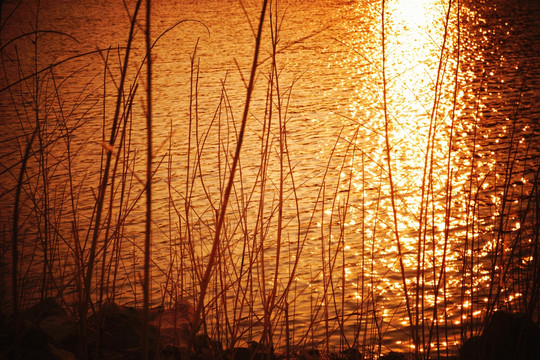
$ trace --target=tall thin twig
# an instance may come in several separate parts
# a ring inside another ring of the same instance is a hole
[[[224,193],[220,211],[216,227],[214,239],[207,266],[201,281],[199,298],[195,314],[195,318],[192,330],[193,335],[198,331],[201,325],[200,316],[203,310],[205,297],[215,261],[215,259],[219,245],[221,228],[223,227],[228,202],[232,188],[236,171],[240,157],[240,153],[244,136],[252,94],[253,92],[259,52],[262,36],[262,30],[268,1],[264,0],[259,23],[251,71],[246,97],[241,125],[238,137],[235,153],[233,160],[227,185]]]
[[[151,39],[151,0],[146,0],[146,27],[145,31],[146,47],[147,81],[146,96],[147,96],[146,103],[147,108],[146,121],[147,143],[146,183],[146,215],[145,234],[144,257],[143,303],[143,355],[144,359],[148,359],[149,353],[149,323],[148,325],[149,315],[150,292],[149,288],[150,284],[150,265],[151,243],[152,205],[152,162],[153,158],[152,153],[152,57],[151,50],[152,46]]]

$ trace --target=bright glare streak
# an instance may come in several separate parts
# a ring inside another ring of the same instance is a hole
[[[422,27],[426,25],[427,21],[425,2],[425,0],[401,0],[396,3],[396,15],[405,22],[409,29]]]

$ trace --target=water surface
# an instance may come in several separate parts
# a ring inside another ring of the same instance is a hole
[[[280,2],[266,21],[255,90],[242,155],[210,291],[208,322],[215,325],[212,335],[240,341],[258,340],[273,287],[280,296],[269,315],[275,325],[272,342],[284,347],[286,326],[293,345],[338,346],[364,344],[364,351],[411,350],[411,333],[424,345],[420,351],[455,350],[461,335],[470,336],[474,324],[490,307],[523,309],[525,291],[512,281],[513,267],[500,271],[505,258],[491,255],[495,251],[516,258],[510,264],[522,269],[532,262],[529,246],[538,236],[537,217],[530,216],[538,180],[539,150],[538,108],[540,76],[538,66],[538,4],[506,1],[450,3],[438,0],[392,1],[386,2],[383,43],[381,3],[370,1],[317,1],[308,3]],[[49,293],[60,287],[68,294],[76,294],[77,256],[87,254],[101,165],[113,119],[119,75],[134,5],[115,1],[62,1],[22,2],[2,31],[2,43],[36,29],[57,31],[26,36],[2,50],[4,69],[1,80],[2,193],[3,258],[9,259],[10,224],[20,160],[37,122],[41,129],[32,146],[21,204],[21,272],[28,271],[26,294],[43,286]],[[195,298],[210,248],[242,114],[260,8],[257,2],[186,1],[155,3],[153,37],[163,34],[154,47],[154,185],[152,297],[154,305]],[[109,185],[115,190],[99,240],[107,252],[99,251],[96,280],[95,302],[109,298],[131,304],[139,302],[145,215],[143,189],[146,138],[144,128],[144,69],[137,75],[145,50],[142,22],[136,27],[125,92],[136,90],[124,137],[118,136],[114,150],[119,156],[118,171]],[[70,60],[14,86],[5,87],[55,62],[98,49],[96,53]],[[272,72],[270,26],[278,26],[276,72]],[[36,285],[42,268],[51,273],[48,284]],[[501,296],[492,304],[489,289],[499,289]],[[3,20],[15,4],[7,2],[2,9]],[[226,329],[219,326],[230,321],[238,326]],[[273,100],[271,117],[268,112],[270,95]],[[42,258],[53,259],[43,268]]]

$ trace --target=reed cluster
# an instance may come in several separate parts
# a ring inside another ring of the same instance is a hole
[[[77,356],[83,359],[100,354],[101,308],[113,303],[144,309],[143,354],[151,354],[150,327],[156,312],[172,315],[173,343],[193,348],[202,334],[226,349],[254,346],[269,359],[275,352],[289,358],[313,349],[327,355],[355,349],[365,358],[375,359],[391,350],[391,342],[415,360],[452,357],[463,342],[480,334],[495,311],[522,312],[537,323],[539,314],[539,159],[526,155],[534,149],[536,137],[520,138],[520,99],[512,105],[508,132],[495,169],[480,173],[478,120],[470,123],[471,151],[458,151],[456,100],[460,84],[459,44],[455,74],[444,73],[448,50],[443,40],[426,141],[420,187],[407,191],[418,198],[414,242],[404,245],[402,211],[409,211],[396,182],[400,170],[395,164],[394,147],[399,140],[389,134],[396,120],[386,102],[391,82],[386,78],[385,1],[381,8],[381,109],[384,161],[373,159],[357,140],[363,126],[343,127],[334,141],[322,167],[307,175],[298,172],[291,135],[290,103],[296,82],[283,83],[280,59],[280,25],[284,19],[278,2],[263,1],[258,24],[253,26],[254,42],[251,65],[244,79],[246,96],[241,109],[236,109],[225,80],[212,116],[201,116],[198,49],[191,54],[189,103],[185,120],[156,123],[153,79],[168,75],[152,72],[152,52],[169,31],[179,31],[185,20],[161,34],[152,34],[150,4],[139,0],[129,12],[131,24],[124,47],[99,49],[43,64],[41,43],[44,36],[69,38],[68,34],[40,29],[37,8],[34,30],[14,38],[0,40],[2,62],[1,105],[10,109],[2,115],[1,189],[0,306],[3,324],[15,324],[15,335],[25,331],[20,320],[25,310],[52,297],[77,323],[79,343]],[[83,59],[101,62],[103,71],[90,83],[80,86],[75,100],[65,101],[81,68],[62,73],[65,64]],[[454,96],[449,125],[439,130],[440,95],[449,75]],[[378,267],[380,243],[389,239],[397,252],[388,269]],[[443,167],[434,154],[435,138],[444,133],[448,145]],[[136,57],[137,28],[146,24],[144,56]],[[30,63],[20,58],[16,45],[24,42],[33,55]],[[367,179],[367,162],[377,164],[379,184]],[[460,10],[449,0],[446,22]],[[9,24],[11,13],[1,12],[2,28]],[[400,339],[384,340],[391,331],[402,333]],[[454,183],[457,172],[466,175],[466,182]],[[481,109],[470,109],[471,118],[477,120]],[[22,346],[15,341],[2,354]],[[394,275],[392,287],[383,280]],[[457,169],[455,159],[465,156]],[[435,214],[445,214],[441,223]]]

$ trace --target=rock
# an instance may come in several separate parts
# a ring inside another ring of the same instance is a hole
[[[397,352],[391,351],[389,354],[385,355],[380,358],[382,360],[406,360],[406,356],[404,354]]]
[[[310,350],[305,350],[300,353],[298,357],[299,359],[304,360],[316,360],[321,358],[321,354],[319,350],[315,349],[308,349]]]
[[[60,349],[50,344],[49,349],[50,354],[58,360],[76,360],[76,358],[74,354],[66,350]]]
[[[23,319],[37,324],[43,319],[47,317],[54,316],[58,316],[65,317],[66,315],[65,311],[62,308],[53,298],[46,298],[41,302],[25,310],[21,314]]]
[[[236,360],[248,360],[250,359],[251,353],[248,348],[244,347],[236,347],[238,348],[232,349],[229,353],[229,359]]]
[[[77,336],[77,328],[75,323],[71,320],[65,316],[52,315],[47,317],[40,321],[39,326],[51,339],[56,345],[61,344],[67,341],[73,341]]]
[[[21,348],[34,349],[38,350],[42,349],[47,346],[50,341],[50,339],[46,333],[40,328],[36,324],[25,321],[20,329],[20,336],[19,345]]]
[[[109,303],[102,306],[96,315],[94,321],[97,333],[101,335],[100,341],[100,345],[105,348],[119,350],[127,350],[133,348],[141,347],[142,326],[142,320],[140,314],[126,307],[121,307],[113,303]]]
[[[125,354],[140,353],[143,345],[143,322],[141,310],[126,306],[119,306],[113,303],[105,303],[96,314],[90,317],[89,322],[94,327],[96,332],[100,337],[100,348],[111,351]],[[150,325],[149,332],[149,341],[150,349],[155,349],[158,343],[157,332],[156,328]]]
[[[13,346],[16,342],[15,337],[17,336],[14,331],[15,324],[7,323],[0,332],[0,358],[3,359],[48,360],[76,360],[74,354],[68,351],[55,347],[52,343],[51,337],[37,325],[25,320],[19,321],[19,337],[18,346]]]
[[[480,336],[474,336],[464,341],[459,349],[460,359],[465,360],[477,360],[479,355],[478,354],[480,347]]]
[[[162,347],[161,354],[161,359],[164,360],[170,360],[183,359],[186,358],[182,356],[183,352],[187,349],[181,349],[175,345],[167,344]]]
[[[77,330],[74,323],[68,319],[63,309],[58,305],[54,299],[49,298],[27,309],[20,312],[16,323],[13,317],[4,321],[0,330],[0,349],[4,350],[0,354],[8,358],[21,359],[50,359],[55,360],[74,359],[74,354],[59,347],[63,347],[63,342],[69,340],[76,344],[77,340]]]
[[[215,355],[220,358],[232,360],[255,360],[272,359],[276,359],[274,352],[266,353],[257,347],[258,342],[249,342],[247,347],[238,347],[230,349],[223,351],[215,350]],[[221,343],[217,342],[219,344],[218,347],[221,346]],[[218,356],[221,354],[223,356]]]
[[[350,360],[359,360],[363,359],[362,353],[357,349],[355,348],[349,348],[340,352],[340,357],[341,359]]]
[[[169,345],[177,347],[183,347],[187,348],[189,343],[188,344],[188,340],[190,335],[190,330],[187,326],[180,325],[177,327],[163,327],[159,328],[159,337],[162,345],[164,346]]]
[[[490,318],[484,330],[480,336],[466,340],[460,349],[460,356],[462,360],[481,360],[485,359],[496,360],[505,360],[509,359],[524,360],[536,360],[540,359],[540,329],[533,321],[520,314],[512,314],[501,311],[496,311]]]
[[[194,320],[194,310],[190,303],[183,301],[178,301],[173,307],[156,313],[150,323],[153,326],[158,329],[162,344],[167,345],[171,345],[181,347],[188,347],[191,334],[191,326]]]

